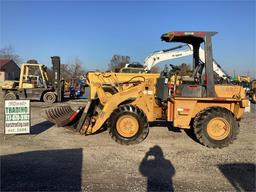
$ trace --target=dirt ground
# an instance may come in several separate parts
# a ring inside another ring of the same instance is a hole
[[[256,112],[246,113],[240,124],[240,133],[238,139],[229,147],[222,149],[209,149],[196,142],[184,132],[171,128],[154,126],[150,128],[150,132],[146,140],[139,144],[130,146],[123,146],[116,143],[111,139],[107,131],[89,136],[84,136],[65,128],[59,128],[45,120],[42,116],[42,110],[50,106],[37,102],[32,102],[32,126],[30,135],[12,135],[4,136],[1,132],[1,191],[115,191],[229,191],[255,191],[255,179],[256,143],[255,139],[256,133]],[[75,107],[83,103],[70,102]]]

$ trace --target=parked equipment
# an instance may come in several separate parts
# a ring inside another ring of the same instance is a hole
[[[231,82],[232,84],[239,85],[243,87],[246,93],[246,94],[252,103],[256,103],[256,79],[252,80],[250,76],[243,75],[243,76],[241,75],[237,75],[239,76],[234,77]]]
[[[54,77],[53,86],[49,81],[47,71],[47,67],[42,64],[37,64],[25,63],[21,65],[20,77],[19,81],[7,81],[3,83],[2,89],[5,93],[5,99],[22,99],[41,100],[47,103],[53,103],[58,100],[60,103],[63,99],[64,91],[64,83],[60,79],[60,57],[55,56],[52,58],[53,70]]]
[[[125,67],[121,68],[119,72],[122,73],[147,73],[147,72],[142,64],[138,63],[133,63],[129,64],[126,64]]]
[[[250,90],[249,94],[250,100],[252,103],[256,103],[256,79],[255,79],[251,81],[250,86]]]
[[[182,45],[168,49],[153,52],[152,54],[147,57],[144,61],[144,65],[140,65],[126,64],[126,66],[119,71],[121,72],[136,73],[145,73],[150,72],[153,67],[159,63],[164,61],[168,61],[172,59],[175,59],[193,55],[193,46],[190,44],[184,44],[186,45]],[[213,69],[216,74],[217,74],[218,80],[220,82],[228,82],[230,81],[230,77],[221,67],[217,62],[217,61],[213,59]],[[200,46],[199,48],[199,57],[201,61],[201,62],[205,63],[205,55],[204,51]],[[177,50],[185,47],[187,47],[187,49],[179,50]]]
[[[174,128],[193,129],[198,140],[205,146],[215,148],[221,148],[227,146],[235,140],[239,131],[238,124],[243,115],[245,107],[249,106],[244,90],[241,86],[216,84],[215,86],[213,74],[213,63],[211,38],[217,32],[170,32],[162,35],[161,40],[168,42],[181,42],[193,45],[193,76],[174,88],[174,94],[168,95],[168,75],[165,71],[160,74],[109,73],[91,72],[87,73],[86,77],[90,90],[90,99],[87,105],[79,107],[77,111],[73,111],[70,107],[59,107],[46,110],[46,114],[49,120],[55,123],[59,126],[73,125],[74,130],[86,135],[94,133],[101,129],[105,124],[108,127],[110,136],[118,143],[128,145],[142,142],[147,136],[149,132],[149,122],[161,120],[172,122]],[[205,51],[205,63],[201,62],[199,58],[199,46],[204,43]]]
[[[84,78],[81,77],[80,79],[71,79],[70,87],[69,91],[70,93],[70,97],[71,99],[80,98],[86,98],[84,97],[85,93],[85,87],[87,86]]]

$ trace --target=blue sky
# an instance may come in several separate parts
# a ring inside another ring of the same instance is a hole
[[[160,41],[161,34],[170,31],[216,31],[220,33],[213,38],[213,50],[214,58],[232,75],[234,70],[238,73],[245,74],[250,73],[250,75],[256,74],[255,39],[256,29],[256,2],[243,0],[239,1],[84,1],[30,1],[0,0],[0,38],[0,48],[8,46],[12,46],[15,50],[25,61],[31,58],[35,58],[40,62],[50,66],[50,56],[57,55],[61,56],[62,63],[68,63],[78,56],[82,62],[85,69],[90,70],[98,69],[105,70],[113,54],[129,55],[133,61],[143,62],[144,58],[154,51],[172,47],[173,45]],[[177,64],[182,61],[179,60],[170,62]]]

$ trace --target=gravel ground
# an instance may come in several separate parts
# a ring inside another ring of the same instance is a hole
[[[105,191],[219,191],[255,191],[255,166],[256,156],[255,152],[256,112],[247,113],[241,122],[239,138],[229,147],[222,149],[209,149],[196,142],[183,131],[173,130],[166,127],[151,127],[147,139],[138,145],[123,146],[114,142],[106,131],[90,136],[84,136],[65,128],[58,128],[43,119],[41,115],[43,108],[50,107],[39,102],[32,102],[32,126],[30,135],[13,135],[5,136],[1,133],[1,191]],[[78,102],[69,102],[76,106],[81,104]]]

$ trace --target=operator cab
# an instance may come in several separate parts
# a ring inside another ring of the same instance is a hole
[[[193,46],[193,64],[192,77],[181,77],[181,84],[176,84],[177,78],[173,77],[175,81],[172,96],[191,97],[215,97],[214,80],[213,62],[211,41],[211,37],[217,33],[215,32],[169,32],[161,35],[161,40],[167,42],[173,42],[184,43],[189,44]],[[170,94],[168,91],[168,79],[170,76],[175,76],[177,77],[177,73],[178,69],[171,65],[172,69],[169,73],[165,72],[161,73],[161,75],[157,82],[157,97],[163,100],[167,100]],[[204,44],[205,58],[205,64],[200,60],[199,53],[199,49],[202,44]]]

